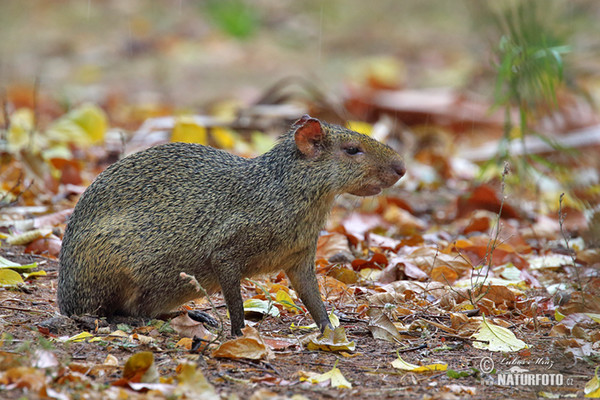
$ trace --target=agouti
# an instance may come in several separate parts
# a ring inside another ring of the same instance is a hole
[[[230,313],[232,335],[240,335],[245,322],[240,284],[242,278],[280,270],[285,271],[298,295],[321,330],[330,324],[319,290],[314,265],[317,239],[336,196],[343,193],[365,196],[374,195],[395,183],[406,171],[401,157],[389,147],[367,136],[305,115],[297,121],[270,151],[251,160],[220,150],[196,144],[173,143],[157,146],[125,157],[102,172],[80,198],[68,223],[62,244],[57,296],[61,313],[66,315],[127,316],[152,317],[169,312],[183,303],[202,296],[190,281],[181,277],[181,271],[193,276],[208,293],[221,289]]]

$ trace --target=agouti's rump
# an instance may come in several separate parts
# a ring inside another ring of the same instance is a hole
[[[404,173],[404,165],[399,155],[388,147],[364,135],[305,116],[296,122],[271,151],[253,159],[245,159],[220,150],[193,144],[174,143],[159,146],[128,156],[106,169],[89,187],[78,202],[67,226],[61,251],[58,290],[58,302],[62,314],[123,315],[150,317],[170,311],[185,302],[200,296],[189,280],[181,277],[181,271],[194,276],[203,288],[210,292],[222,289],[230,314],[233,334],[239,334],[244,322],[240,284],[241,278],[284,269],[302,301],[322,330],[329,323],[325,307],[321,299],[314,269],[316,242],[336,195],[350,193],[363,196],[376,194],[395,183]]]

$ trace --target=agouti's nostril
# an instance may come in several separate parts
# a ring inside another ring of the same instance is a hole
[[[403,162],[401,161],[393,161],[391,165],[393,170],[401,177],[406,173],[406,168]]]

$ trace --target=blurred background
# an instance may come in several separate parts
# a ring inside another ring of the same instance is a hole
[[[494,81],[493,57],[501,34],[489,19],[489,9],[500,10],[515,1],[485,5],[467,1],[381,0],[371,3],[356,0],[342,1],[211,0],[203,1],[178,0],[162,1],[140,0],[34,0],[25,2],[5,1],[0,3],[0,86],[9,91],[20,85],[31,86],[39,79],[39,90],[68,103],[85,101],[103,102],[112,97],[125,97],[129,103],[143,105],[169,104],[175,107],[200,107],[209,102],[228,97],[251,99],[282,78],[299,75],[339,99],[345,83],[361,80],[369,67],[391,86],[417,88],[445,86],[468,89],[490,99]],[[579,78],[592,80],[597,88],[600,4],[582,0],[566,2],[548,1],[541,3],[541,22],[548,22],[557,36],[572,47],[569,55],[570,73]]]
[[[56,168],[57,160],[72,160],[84,176],[75,182],[87,184],[101,168],[123,154],[167,140],[190,141],[221,147],[249,157],[266,150],[291,121],[306,112],[331,122],[342,123],[389,143],[413,161],[406,181],[416,180],[411,187],[441,187],[453,179],[498,179],[507,160],[516,173],[512,178],[517,185],[532,183],[537,192],[556,194],[565,188],[598,185],[600,135],[597,103],[600,99],[600,4],[594,1],[466,1],[393,0],[365,1],[187,0],[154,1],[148,0],[0,1],[0,90],[2,141],[12,155],[22,152],[50,164],[54,180],[66,183],[64,167]],[[95,144],[108,154],[75,152]],[[85,166],[92,159],[101,166],[87,174]],[[596,202],[578,197],[586,205]]]

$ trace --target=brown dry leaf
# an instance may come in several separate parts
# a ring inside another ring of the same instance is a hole
[[[435,247],[424,247],[417,248],[417,249],[407,256],[407,259],[411,261],[425,272],[430,272],[435,267],[446,266],[455,271],[458,277],[463,277],[469,270],[470,272],[473,266],[458,253],[453,253],[449,254],[440,252]]]
[[[356,283],[358,280],[358,275],[356,271],[352,269],[344,267],[336,267],[338,268],[333,268],[329,271],[327,275],[334,278],[339,281],[345,284],[350,285]]]
[[[387,250],[394,251],[401,246],[402,241],[373,233],[369,233],[367,239],[370,247],[377,247],[383,250]]]
[[[483,298],[491,300],[495,305],[496,307],[503,306],[502,309],[513,309],[515,304],[515,294],[512,290],[505,286],[497,285],[488,285],[480,288],[473,294],[477,297],[483,295]]]
[[[380,283],[389,283],[402,280],[406,277],[421,281],[429,280],[429,276],[412,262],[408,260],[405,256],[397,256],[389,259],[389,264],[382,272],[378,280]]]
[[[392,342],[399,342],[402,337],[396,327],[383,311],[378,308],[371,308],[366,312],[370,319],[368,326],[369,331],[370,331],[375,339],[380,339]]]
[[[45,256],[57,259],[59,255],[62,244],[62,240],[53,235],[46,238],[40,238],[35,240],[28,244],[26,248],[24,249],[24,253],[35,254],[42,254]]]
[[[468,395],[472,396],[476,394],[478,392],[477,391],[476,387],[456,384],[451,384],[447,385],[444,385],[441,389],[443,390],[441,391],[449,392],[455,395],[461,396],[462,395]]]
[[[361,259],[357,259],[353,260],[351,264],[354,269],[358,270],[366,268],[375,268],[380,269],[381,267],[385,267],[388,263],[388,259],[384,254],[375,252],[372,256],[371,259],[367,260]]]
[[[392,205],[386,209],[383,215],[384,220],[396,226],[399,230],[399,234],[405,236],[410,236],[427,228],[427,224],[422,220],[414,216],[408,211],[402,208]]]
[[[175,318],[171,320],[170,324],[177,334],[182,337],[194,338],[195,337],[200,338],[206,340],[212,340],[215,336],[205,328],[203,324],[190,318],[187,313],[184,313]]]
[[[501,201],[498,196],[497,191],[487,184],[483,184],[476,187],[469,193],[457,199],[457,218],[464,217],[476,210],[486,210],[497,214],[500,210],[501,205]],[[501,218],[511,218],[520,219],[519,213],[509,204],[505,202],[502,206]]]
[[[368,297],[367,299],[370,304],[378,305],[393,304],[400,304],[404,303],[404,295],[406,291],[418,295],[425,293],[439,299],[448,293],[445,285],[438,282],[425,282],[427,283],[412,281],[398,281],[384,286],[385,293],[379,293]]]
[[[270,359],[274,357],[273,353],[267,346],[260,336],[258,331],[252,327],[248,326],[242,329],[243,336],[239,338],[233,339],[221,344],[212,354],[213,357],[229,358],[234,359],[250,359],[254,360],[265,359]]]
[[[334,300],[342,297],[348,293],[352,293],[352,291],[348,289],[348,286],[342,282],[332,277],[318,275],[319,282],[326,292],[329,300]]]
[[[388,227],[389,225],[379,214],[371,214],[353,213],[342,222],[342,226],[345,232],[355,236],[360,240],[364,239],[366,233],[378,227]]]
[[[561,354],[565,353],[570,354],[577,359],[583,359],[589,357],[592,353],[592,343],[588,342],[583,339],[573,338],[561,338],[553,341],[553,345],[556,350]]]
[[[351,254],[351,253],[347,236],[343,234],[334,232],[326,235],[319,236],[317,244],[317,249],[316,258],[318,259],[322,258],[327,260],[336,255],[340,254]]]
[[[127,383],[149,383],[158,381],[159,376],[157,368],[154,362],[154,353],[147,351],[139,352],[131,356],[126,362],[123,371],[123,379],[118,382],[123,380]],[[112,385],[122,386],[116,382]]]
[[[483,210],[476,210],[473,214],[467,225],[463,230],[463,234],[467,235],[473,232],[480,232],[484,233],[489,232],[493,222],[492,223],[493,219],[490,212],[480,212]]]
[[[46,386],[46,377],[44,369],[29,367],[17,367],[9,369],[0,375],[0,385],[13,385],[17,388],[24,388],[34,393],[40,392]]]
[[[299,343],[295,340],[293,341],[280,338],[263,338],[264,343],[265,343],[273,350],[284,350],[290,347],[297,345]]]
[[[348,341],[344,328],[339,326],[333,330],[327,326],[322,335],[309,341],[306,346],[310,350],[319,350],[332,352],[337,351],[354,351],[355,347],[354,341]]]
[[[79,160],[68,159],[60,158],[54,158],[49,160],[50,164],[57,170],[60,172],[60,184],[83,185],[83,180],[81,176],[81,164]]]
[[[456,271],[449,267],[445,265],[440,265],[442,266],[437,266],[433,268],[430,275],[432,280],[450,285],[451,285],[458,279],[458,275]]]
[[[561,314],[566,315],[577,313],[600,313],[600,296],[597,296],[590,293],[583,293],[576,291],[571,294],[569,301],[565,304],[561,305],[558,310]]]
[[[590,316],[583,313],[576,313],[568,315],[552,328],[549,335],[555,337],[570,337],[588,340],[592,340],[597,336],[598,330],[598,323],[592,318]]]
[[[486,235],[473,236],[468,239],[464,239],[458,240],[448,247],[444,252],[452,252],[459,251],[461,254],[469,256],[474,264],[479,264],[483,262],[487,263],[490,255],[490,247],[492,244],[492,239]],[[513,262],[512,263],[520,269],[527,268],[528,263],[509,242],[494,243],[494,251],[491,252],[492,258],[492,265],[497,266]],[[522,251],[527,252],[531,251],[528,245],[522,245]]]

